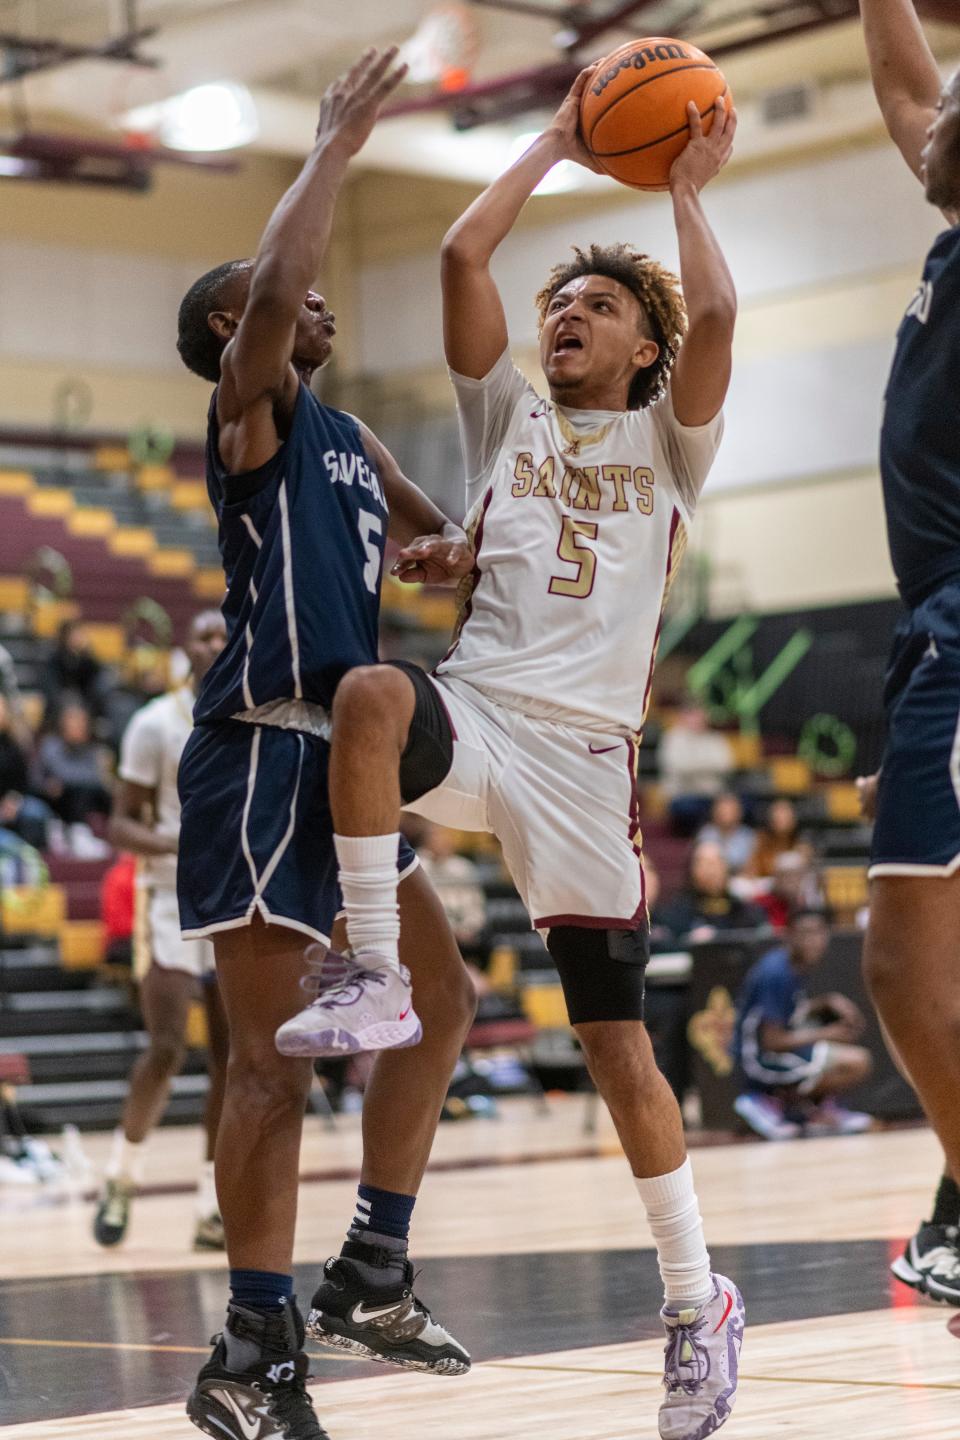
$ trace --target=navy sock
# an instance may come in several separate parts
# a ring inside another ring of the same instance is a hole
[[[288,1275],[249,1269],[230,1269],[231,1299],[241,1305],[257,1309],[281,1309],[285,1301],[290,1301],[293,1296],[293,1278]]]
[[[405,1246],[409,1236],[410,1225],[416,1197],[383,1190],[363,1184],[359,1184],[356,1213],[350,1228],[350,1238],[363,1240],[370,1236],[390,1237]]]

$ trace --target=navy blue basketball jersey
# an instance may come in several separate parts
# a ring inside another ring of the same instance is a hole
[[[274,457],[256,471],[228,476],[219,457],[215,396],[208,417],[207,488],[218,519],[218,539],[228,590],[223,610],[227,624],[228,642],[202,683],[195,710],[196,722],[223,719],[274,701],[303,700],[329,708],[338,682],[350,667],[377,662],[379,599],[388,510],[381,481],[363,446],[358,425],[350,416],[322,405],[305,385],[301,385],[288,437]]]
[[[914,607],[945,582],[960,578],[960,229],[959,225],[939,236],[929,253],[921,284],[901,324],[886,394],[880,459],[891,558],[901,594],[908,605]]]

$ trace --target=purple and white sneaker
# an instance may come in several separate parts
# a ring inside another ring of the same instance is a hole
[[[664,1307],[661,1314],[667,1334],[664,1381],[666,1395],[659,1413],[659,1433],[662,1440],[703,1440],[717,1431],[730,1416],[737,1394],[738,1364],[745,1322],[744,1302],[737,1286],[724,1276],[713,1274],[713,1296],[700,1307],[677,1311]]]
[[[422,1026],[413,1008],[409,970],[402,966],[398,968],[382,956],[371,952],[343,955],[328,951],[313,977],[308,977],[307,987],[320,990],[315,1000],[279,1028],[274,1039],[281,1054],[296,1057],[337,1057],[356,1053],[414,1046],[422,1039]]]

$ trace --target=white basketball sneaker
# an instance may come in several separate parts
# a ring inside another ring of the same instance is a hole
[[[664,1381],[666,1395],[659,1412],[659,1433],[662,1440],[703,1440],[717,1431],[730,1416],[737,1394],[738,1364],[745,1322],[744,1302],[736,1285],[722,1275],[713,1275],[714,1290],[710,1299],[700,1307],[677,1311],[664,1307],[661,1314],[667,1334]]]
[[[276,1034],[276,1046],[283,1055],[298,1057],[337,1057],[360,1052],[409,1047],[418,1044],[422,1036],[421,1024],[413,1009],[409,970],[395,967],[384,957],[368,951],[353,955],[327,957],[333,963],[325,966],[326,975],[339,973],[339,977],[322,989],[311,1004],[280,1027]]]

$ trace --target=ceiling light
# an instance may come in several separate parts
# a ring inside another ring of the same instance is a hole
[[[246,86],[233,82],[223,81],[203,84],[156,104],[141,107],[128,113],[124,118],[125,125],[134,131],[151,133],[165,146],[180,150],[200,152],[214,152],[237,148],[252,142],[260,132],[255,101]]]

